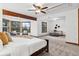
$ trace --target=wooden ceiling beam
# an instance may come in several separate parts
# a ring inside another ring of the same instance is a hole
[[[31,20],[35,20],[36,22],[37,18],[35,17],[34,17],[22,14],[10,11],[3,9],[3,15],[7,15],[12,16],[24,18]]]

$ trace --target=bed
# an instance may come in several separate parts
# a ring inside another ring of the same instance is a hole
[[[30,39],[29,38],[17,37],[12,37],[13,42],[11,42],[7,45],[4,46],[4,48],[0,53],[0,55],[13,56],[35,56],[43,52],[44,51],[48,52],[49,51],[48,46],[48,40],[38,39],[40,38],[34,38],[34,37]]]

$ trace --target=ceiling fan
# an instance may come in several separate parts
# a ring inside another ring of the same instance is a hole
[[[30,9],[27,11],[35,11],[35,14],[37,14],[41,12],[42,13],[47,14],[45,13],[47,12],[43,11],[49,7],[44,7],[41,5],[37,5],[33,4],[33,7],[36,9]]]

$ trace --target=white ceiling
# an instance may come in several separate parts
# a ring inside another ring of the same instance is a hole
[[[30,15],[36,17],[37,16],[34,11],[28,11],[29,9],[33,9],[33,6],[32,5],[34,4],[30,3],[4,3],[3,5],[2,3],[3,9],[4,9],[16,12],[21,13],[26,15]],[[43,6],[50,6],[48,7],[53,6],[51,7],[58,5],[57,3],[52,3],[54,4],[48,3],[44,3]]]
[[[55,8],[52,8],[52,7],[47,10],[47,11],[49,15],[51,11],[52,14],[57,13],[58,13],[70,10],[74,9],[79,8],[79,4],[77,3],[64,3],[59,6]]]
[[[36,15],[34,11],[28,11],[28,10],[33,8],[32,3],[3,3],[2,5],[3,9],[9,10],[15,12],[23,14],[32,16],[36,17],[37,15],[37,13]],[[51,13],[56,13],[62,11],[60,12],[71,9],[73,8],[71,7],[76,8],[78,7],[78,4],[65,4],[60,5],[61,4],[62,3],[45,3],[42,5],[48,7],[48,9],[44,11],[48,12],[46,13],[48,14],[52,12],[50,11],[54,11]],[[61,6],[54,8],[51,8],[55,6],[59,5]],[[40,13],[40,15],[44,15],[45,14]]]

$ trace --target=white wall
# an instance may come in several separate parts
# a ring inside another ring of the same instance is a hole
[[[31,35],[36,36],[38,36],[38,26],[37,21],[31,21]]]
[[[66,26],[67,30],[66,28],[67,32],[66,30],[67,35],[66,33],[67,37],[66,36],[67,40],[66,41],[74,43],[78,43],[78,9],[75,10],[73,10],[69,12],[67,12],[67,15],[66,20],[67,18],[66,22]]]
[[[58,31],[61,31],[66,32],[64,31],[65,29],[65,19],[61,20],[55,20],[49,21],[50,26],[48,26],[52,29],[49,29],[49,32],[54,32],[52,31],[56,29],[54,28],[56,25],[57,23],[59,27],[60,25],[60,28],[57,28]]]
[[[66,39],[65,39],[67,42],[78,43],[78,9],[72,9],[74,10],[66,11],[61,13],[53,14],[48,15],[52,17],[50,17],[51,20],[56,17],[65,16],[66,18],[64,25],[64,30],[66,34]],[[53,23],[55,22],[50,22],[50,24]],[[49,26],[50,28],[52,27],[50,26]],[[50,32],[50,29],[49,30]]]

